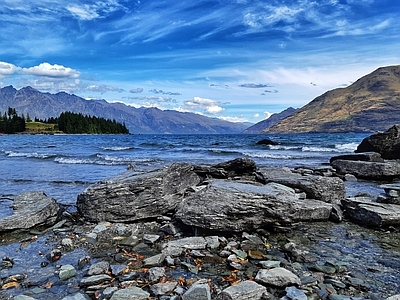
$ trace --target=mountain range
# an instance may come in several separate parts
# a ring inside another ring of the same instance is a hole
[[[276,123],[261,130],[262,133],[289,133],[322,132],[326,133],[333,132],[370,132],[385,131],[394,125],[400,123],[400,65],[379,68],[368,75],[362,77],[346,88],[339,88],[326,92],[313,100],[287,117]]]
[[[110,103],[104,100],[87,100],[72,94],[61,92],[55,94],[47,93],[43,93],[31,87],[25,87],[18,90],[11,86],[7,86],[0,89],[0,112],[6,112],[9,107],[15,108],[18,114],[28,115],[32,119],[36,118],[44,120],[53,117],[57,117],[63,112],[67,111],[105,118],[119,122],[124,123],[131,133],[150,134],[223,134],[240,133],[250,125],[248,124],[228,122],[220,119],[212,118],[193,113],[181,112],[170,110],[162,110],[155,108],[136,108],[120,103]]]
[[[279,113],[275,113],[270,116],[270,117],[255,124],[246,129],[241,133],[246,134],[258,134],[260,133],[267,128],[271,127],[276,124],[283,119],[293,114],[296,110],[295,108],[291,107],[290,107]]]

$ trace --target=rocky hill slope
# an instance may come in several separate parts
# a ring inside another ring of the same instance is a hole
[[[316,98],[290,116],[263,131],[265,133],[290,133],[313,132],[368,132],[385,131],[393,125],[400,123],[400,65],[379,68],[373,72],[361,78],[348,87],[331,90]]]
[[[293,114],[296,110],[296,109],[290,107],[279,113],[275,113],[271,115],[268,119],[263,120],[257,123],[246,129],[241,133],[245,134],[258,134],[262,133],[262,131],[274,125],[280,121],[281,120]]]
[[[19,90],[11,86],[8,86],[0,89],[0,112],[4,113],[11,107],[16,109],[19,114],[29,115],[32,118],[46,119],[50,117],[57,117],[63,112],[67,111],[100,117],[117,121],[125,124],[131,133],[152,134],[221,134],[240,133],[249,126],[241,123],[234,123],[218,119],[207,117],[192,113],[184,113],[176,111],[163,111],[156,108],[136,108],[120,103],[109,103],[104,100],[86,100],[80,97],[63,92],[55,94],[43,93],[31,87],[25,87]]]

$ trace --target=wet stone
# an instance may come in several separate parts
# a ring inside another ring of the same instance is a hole
[[[73,265],[62,265],[59,271],[59,277],[61,281],[64,281],[69,279],[77,275],[77,272]]]
[[[113,278],[108,275],[104,274],[100,274],[102,275],[95,275],[88,277],[83,278],[80,283],[81,286],[87,286],[96,285],[105,282],[109,281]]]

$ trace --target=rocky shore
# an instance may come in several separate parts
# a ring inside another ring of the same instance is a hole
[[[0,220],[1,261],[0,268],[0,299],[61,299],[65,300],[96,299],[122,300],[127,299],[193,300],[298,299],[399,299],[400,291],[400,204],[400,186],[397,182],[400,172],[395,174],[392,167],[399,162],[383,160],[378,153],[366,153],[333,158],[330,164],[317,169],[301,168],[296,169],[280,168],[259,169],[252,160],[242,158],[212,166],[204,166],[181,163],[144,173],[129,170],[118,176],[90,186],[77,197],[77,213],[66,212],[55,200],[41,192],[27,192],[13,199],[13,214]],[[382,194],[375,198],[364,193],[346,197],[346,182],[367,179],[361,174],[368,174],[368,180],[381,180]],[[377,178],[371,178],[371,170],[376,170]],[[359,168],[345,167],[351,164]]]

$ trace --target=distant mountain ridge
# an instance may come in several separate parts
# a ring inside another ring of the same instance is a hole
[[[257,123],[246,129],[241,133],[245,134],[258,134],[262,133],[262,131],[274,125],[280,121],[281,120],[293,114],[296,110],[295,108],[291,107],[290,107],[279,113],[275,113],[271,115],[268,119],[263,120]]]
[[[263,133],[293,133],[316,132],[370,132],[385,131],[395,124],[400,124],[400,65],[393,66],[382,67],[365,76],[362,77],[348,87],[331,90],[316,98],[295,112],[291,115],[272,126],[263,130]]]
[[[19,114],[29,115],[32,118],[47,119],[50,117],[57,117],[63,112],[67,111],[100,117],[113,120],[114,118],[117,122],[124,123],[131,133],[150,134],[223,134],[240,133],[249,126],[242,123],[235,123],[191,113],[186,113],[169,110],[164,111],[156,108],[136,108],[120,103],[110,103],[104,100],[87,100],[72,94],[61,92],[55,94],[47,93],[43,93],[31,87],[25,87],[18,90],[11,86],[7,86],[0,89],[0,112],[6,112],[9,107],[15,108]]]

